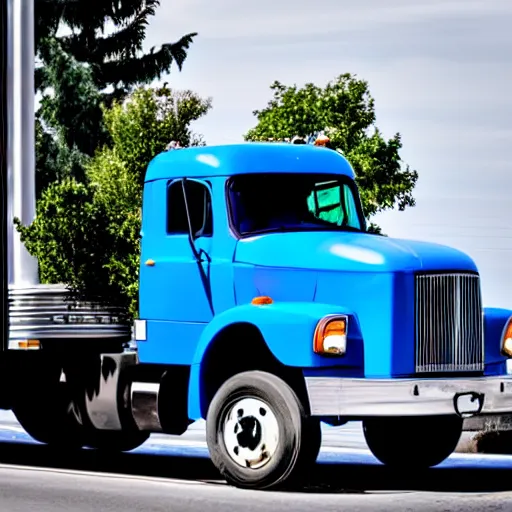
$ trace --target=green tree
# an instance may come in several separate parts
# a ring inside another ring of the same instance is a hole
[[[416,205],[412,193],[418,178],[418,173],[402,162],[399,152],[402,147],[401,136],[397,133],[387,141],[375,124],[376,120],[374,101],[370,94],[368,83],[350,74],[342,74],[322,88],[310,83],[301,88],[294,86],[286,86],[277,81],[272,84],[273,97],[265,109],[253,111],[258,121],[257,125],[244,136],[246,140],[266,140],[270,138],[290,138],[296,135],[307,137],[322,131],[329,137],[334,148],[341,151],[348,159],[354,168],[366,217],[369,219],[379,212],[388,209],[397,208],[401,210]],[[371,231],[380,232],[380,228],[373,223],[369,226]]]
[[[36,183],[37,199],[41,196],[42,191],[54,181],[72,177],[79,181],[85,180],[85,165],[88,159],[94,155],[95,149],[108,142],[108,133],[103,125],[101,105],[101,96],[94,84],[90,68],[84,64],[79,62],[64,51],[58,41],[52,40],[48,45],[48,53],[51,57],[52,64],[47,71],[49,89],[45,91],[40,100],[40,107],[36,115]]]
[[[141,200],[144,173],[148,163],[157,154],[164,150],[169,141],[176,140],[183,145],[203,145],[202,138],[190,130],[190,124],[205,115],[211,109],[211,100],[201,98],[190,91],[173,91],[166,86],[156,89],[141,87],[123,102],[115,102],[110,109],[104,108],[104,122],[112,144],[103,146],[85,165],[86,181],[79,182],[71,176],[48,186],[37,203],[36,218],[30,226],[23,227],[16,221],[17,228],[28,251],[38,259],[41,283],[66,283],[75,297],[103,302],[127,308],[131,316],[136,316],[138,307],[139,237],[141,221]]]
[[[115,98],[120,99],[141,84],[148,84],[169,72],[173,62],[181,69],[187,56],[187,52],[197,33],[190,33],[183,36],[177,41],[163,44],[159,49],[151,48],[148,53],[143,53],[143,44],[150,19],[155,15],[161,0],[35,0],[36,48],[41,63],[36,72],[36,88],[43,91],[48,85],[48,66],[51,62],[48,47],[48,40],[57,39],[65,52],[81,63],[86,63],[90,66],[94,83],[99,91],[103,91],[107,102]],[[59,35],[59,29],[65,28],[71,30],[71,34]],[[113,88],[111,92],[105,92],[108,87]]]
[[[157,52],[154,48],[145,54],[142,48],[148,24],[160,4],[160,0],[100,0],[39,0],[35,0],[35,29],[37,58],[36,73],[36,88],[42,95],[41,106],[37,113],[36,132],[36,165],[37,173],[36,186],[37,198],[51,182],[72,176],[79,181],[85,179],[84,165],[97,149],[112,142],[103,123],[101,105],[110,106],[114,100],[121,100],[137,86],[150,83],[169,71],[174,62],[181,71],[187,52],[196,34],[186,34],[178,42],[164,44]],[[72,32],[63,35],[59,30],[64,28]]]
[[[112,141],[112,149],[105,147],[102,153],[115,154],[120,159],[139,183],[143,182],[145,170],[150,159],[156,154],[162,151],[171,140],[179,141],[182,146],[195,146],[204,144],[202,137],[191,130],[190,124],[207,114],[211,107],[211,99],[205,99],[201,98],[191,91],[176,91],[169,88],[167,82],[161,87],[155,89],[140,87],[131,97],[131,101],[124,103],[116,102],[112,108],[105,110],[104,118],[108,133]]]

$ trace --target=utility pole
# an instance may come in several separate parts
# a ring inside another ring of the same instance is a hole
[[[33,222],[35,216],[35,99],[34,74],[35,70],[34,25],[34,0],[7,0],[8,10],[8,54],[9,69],[7,76],[9,82],[8,91],[9,120],[8,127],[8,144],[9,194],[11,211],[8,217],[9,227],[8,266],[11,270],[9,274],[9,284],[14,285],[18,288],[29,287],[39,284],[37,260],[28,253],[13,225],[13,217],[19,218],[24,226]]]
[[[7,98],[8,68],[7,63],[8,55],[7,44],[8,40],[7,31],[7,0],[0,0],[0,293],[2,294],[0,298],[0,350],[5,350],[7,345],[8,335],[8,303],[7,238],[8,225],[7,221],[8,215],[8,195],[7,190],[8,186],[7,171],[7,146],[8,142],[7,127],[8,122],[7,115]]]

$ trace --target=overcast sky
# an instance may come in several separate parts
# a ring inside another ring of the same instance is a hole
[[[161,0],[162,4],[148,30],[147,47],[175,40],[189,32],[199,32],[181,74],[174,70],[168,80],[173,88],[188,88],[213,99],[213,110],[194,127],[211,144],[237,142],[256,123],[251,111],[265,106],[270,97],[269,85],[276,79],[288,84],[311,82],[322,85],[342,73],[351,72],[368,81],[376,102],[377,124],[389,138],[398,130],[403,136],[402,158],[421,174],[415,193],[417,206],[404,212],[389,212],[376,219],[390,236],[420,239],[451,245],[471,254],[481,270],[485,305],[512,308],[512,179],[509,151],[512,140],[512,65],[512,0],[324,0],[320,2],[281,0],[262,0],[247,2],[232,0]]]

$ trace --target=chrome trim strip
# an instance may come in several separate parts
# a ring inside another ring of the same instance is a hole
[[[104,339],[126,341],[131,339],[131,326],[126,316],[126,312],[123,308],[71,300],[68,289],[63,285],[36,285],[25,288],[12,285],[9,289],[9,339],[14,341],[28,339],[46,340],[51,339],[69,340],[78,339]]]
[[[481,414],[512,413],[512,376],[440,379],[361,379],[326,377],[310,377],[305,379],[312,416],[341,416],[357,418],[373,416],[404,416],[457,414],[455,399],[458,394],[468,394],[473,393],[482,395],[483,401]]]

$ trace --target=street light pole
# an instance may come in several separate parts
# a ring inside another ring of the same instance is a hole
[[[9,82],[8,93],[9,118],[8,127],[9,132],[8,151],[10,214],[8,218],[9,223],[8,266],[11,270],[9,274],[9,283],[19,287],[29,287],[39,283],[37,260],[29,254],[21,240],[19,234],[13,225],[13,218],[18,217],[23,225],[28,225],[34,220],[35,214],[35,99],[34,83],[35,61],[34,34],[34,0],[7,0],[8,10],[8,58],[9,66],[7,77]]]
[[[8,81],[7,76],[8,72],[7,61],[8,56],[7,47],[8,38],[7,35],[7,0],[0,0],[0,292],[2,295],[0,298],[0,349],[5,350],[8,338],[8,303],[7,298],[8,294],[7,243],[9,226],[7,222],[8,214],[8,196],[7,189],[8,185],[7,172],[7,146],[8,142],[7,127],[8,122],[7,105],[7,85]]]

